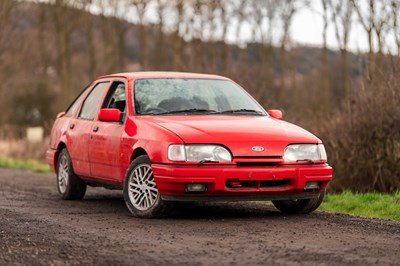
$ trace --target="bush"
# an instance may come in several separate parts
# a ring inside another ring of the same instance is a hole
[[[334,168],[334,179],[329,188],[332,192],[338,192],[349,189],[355,192],[367,192],[371,191],[386,192],[392,192],[400,190],[400,92],[400,78],[391,76],[385,76],[378,82],[362,84],[361,89],[355,91],[351,101],[338,110],[333,117],[326,119],[323,123],[323,128],[320,135],[324,141],[328,154],[330,163]]]

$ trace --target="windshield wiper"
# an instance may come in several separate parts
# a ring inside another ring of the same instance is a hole
[[[214,110],[206,109],[192,108],[190,109],[176,110],[163,112],[157,113],[153,113],[153,115],[166,115],[171,114],[188,113],[218,113]]]
[[[264,115],[264,113],[260,111],[251,109],[230,109],[232,110],[227,110],[219,112],[217,113],[220,114],[227,114],[231,113],[232,114],[240,113],[247,114],[245,113],[249,114],[249,113],[251,114]]]

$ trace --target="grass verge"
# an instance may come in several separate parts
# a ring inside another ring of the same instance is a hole
[[[19,160],[0,156],[0,167],[9,168],[19,169],[24,170],[30,170],[35,172],[46,173],[51,173],[51,171],[48,165],[36,161],[30,160]]]
[[[400,192],[390,194],[368,193],[362,194],[349,192],[348,191],[338,194],[328,194],[325,199],[319,210],[330,212],[342,213],[372,218],[380,218],[400,221]]]

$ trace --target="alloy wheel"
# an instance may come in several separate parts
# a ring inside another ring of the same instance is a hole
[[[158,190],[157,190],[151,166],[147,164],[140,164],[133,170],[129,178],[129,185],[128,190],[129,198],[133,206],[139,210],[144,211],[150,209],[156,202],[158,195]]]
[[[61,193],[65,193],[66,190],[68,185],[69,168],[69,164],[68,159],[66,156],[67,155],[62,155],[60,159],[59,158],[58,173],[58,183],[59,189]]]

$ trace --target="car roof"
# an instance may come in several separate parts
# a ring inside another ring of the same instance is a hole
[[[121,77],[126,78],[130,80],[132,79],[149,78],[189,78],[210,79],[214,79],[231,80],[227,78],[222,76],[209,74],[190,73],[184,72],[163,72],[149,71],[147,72],[133,72],[119,73],[102,76],[96,79],[98,79],[118,77]]]

